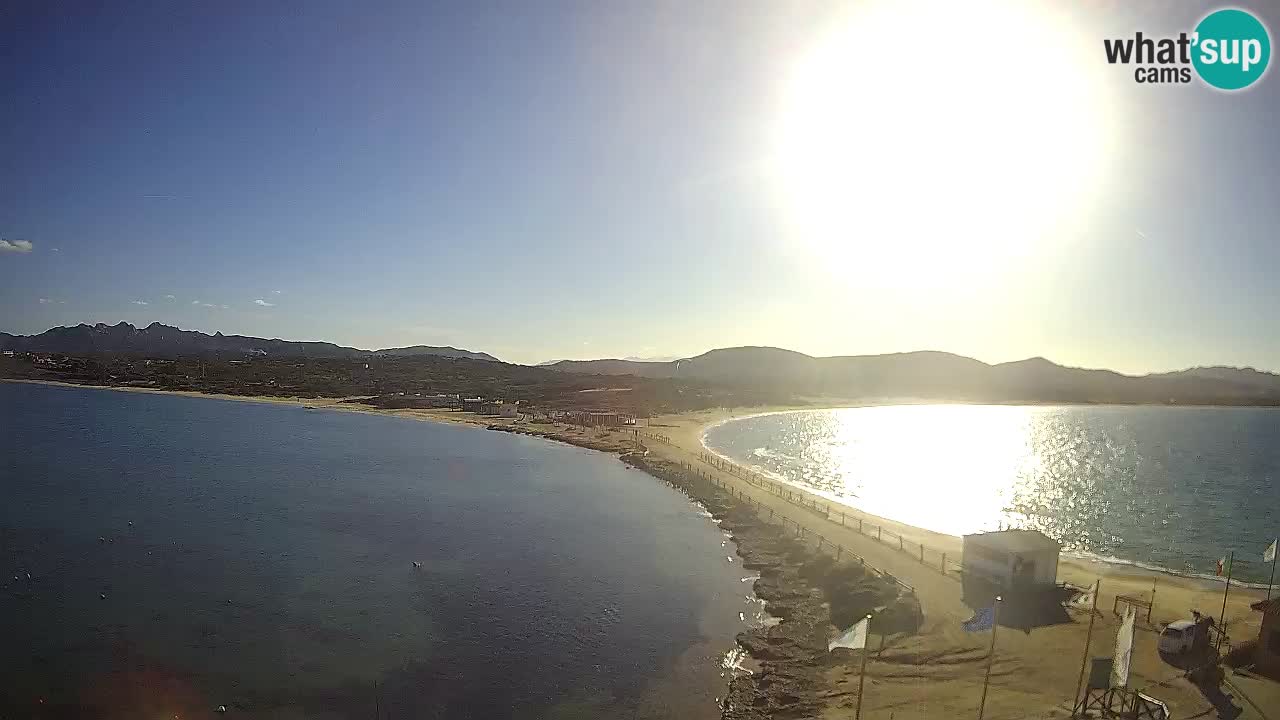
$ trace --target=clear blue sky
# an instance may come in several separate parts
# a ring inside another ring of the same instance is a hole
[[[909,24],[865,14],[904,3],[670,2],[349,3],[343,2],[61,4],[18,1],[0,10],[0,239],[0,330],[32,334],[60,324],[127,321],[373,347],[449,343],[524,363],[564,357],[679,356],[736,344],[778,345],[822,356],[938,348],[996,362],[1042,355],[1060,362],[1140,372],[1208,363],[1280,368],[1280,132],[1280,77],[1274,67],[1258,86],[1230,96],[1199,85],[1137,85],[1129,68],[1106,65],[1102,38],[1190,29],[1212,3],[1064,3],[957,17],[915,11]],[[1280,28],[1276,6],[1246,2],[1272,29]],[[847,53],[840,29],[877,35]]]

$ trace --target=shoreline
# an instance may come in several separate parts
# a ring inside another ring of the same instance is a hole
[[[918,561],[915,556],[868,537],[822,513],[798,512],[796,504],[700,460],[704,428],[742,416],[743,408],[663,415],[651,419],[648,426],[625,430],[508,422],[454,411],[388,410],[328,399],[263,398],[42,382],[75,388],[108,389],[243,401],[269,402],[453,423],[527,435],[622,456],[639,449],[643,460],[696,469],[713,483],[762,513],[765,509],[791,515],[795,533],[819,537],[911,585],[917,597],[924,622],[917,632],[893,635],[867,665],[867,711],[894,710],[901,719],[963,715],[975,711],[988,633],[966,633],[959,627],[975,610],[962,601],[959,579]],[[1089,639],[1090,655],[1106,657],[1119,622],[1110,609],[1118,594],[1154,600],[1150,621],[1142,620],[1131,673],[1134,685],[1165,701],[1180,717],[1208,711],[1212,707],[1204,693],[1155,653],[1155,636],[1163,623],[1189,616],[1193,607],[1216,616],[1222,602],[1222,583],[1099,560],[1062,556],[1058,578],[1083,588],[1101,580],[1095,627]],[[990,716],[1022,717],[1029,705],[1046,710],[1045,717],[1069,717],[1088,621],[1088,609],[1068,604],[1055,624],[1024,627],[1022,632],[1001,632],[987,705]],[[853,654],[823,654],[805,661],[821,670],[821,677],[809,677],[803,688],[783,694],[807,706],[811,716],[848,714],[857,695],[858,667]],[[1232,645],[1257,637],[1258,615],[1248,605],[1262,594],[1233,583],[1225,616]],[[863,514],[915,543],[954,548],[959,559],[959,538]],[[755,409],[757,414],[830,408],[811,406],[778,406]],[[769,646],[741,644],[756,662],[770,653]],[[786,555],[784,567],[803,567],[804,559]],[[766,672],[750,677],[750,682],[779,679]],[[803,644],[815,645],[812,622]],[[672,480],[646,469],[647,474],[666,483]],[[730,717],[764,717],[747,713]]]
[[[420,409],[387,409],[355,402],[363,398],[306,398],[295,396],[256,396],[119,386],[93,385],[24,378],[0,378],[0,382],[23,383],[59,387],[101,390],[304,407],[316,410],[328,410],[392,416],[421,421],[446,423],[526,435],[616,455],[624,454],[636,446],[625,447],[616,442],[598,442],[579,427],[557,423],[521,423],[454,410]],[[903,403],[863,403],[859,404],[766,406],[761,409],[727,409],[662,415],[653,418],[648,426],[634,428],[642,431],[664,427],[667,422],[680,422],[692,417],[709,414],[713,418],[697,426],[696,450],[708,452],[746,471],[765,475],[774,481],[813,498],[840,505],[914,542],[935,546],[959,556],[963,538],[865,512],[841,499],[744,464],[705,445],[705,432],[726,423],[758,417],[803,412],[886,406]],[[1201,583],[1207,588],[1221,588],[1223,581],[1206,574],[1185,573],[1174,569],[1116,557],[1107,557],[1064,550],[1061,557],[1073,565],[1103,566],[1150,577],[1166,577]],[[1232,589],[1265,590],[1267,584],[1249,583],[1233,579]],[[687,451],[695,450],[677,436],[673,444]],[[957,404],[920,402],[907,404]],[[1031,406],[1071,406],[1067,404],[1040,405]],[[633,428],[624,428],[614,431],[625,433]]]
[[[747,472],[767,477],[773,482],[785,485],[793,490],[856,513],[886,527],[892,527],[902,535],[936,539],[960,552],[963,537],[914,525],[895,519],[866,512],[847,500],[832,493],[826,493],[788,479],[761,467],[746,464],[715,449],[706,443],[706,434],[714,428],[736,421],[775,415],[828,410],[880,407],[874,404],[863,404],[792,409],[778,409],[720,418],[703,426],[698,439],[701,449]],[[1205,573],[1185,572],[1152,563],[1113,556],[1104,556],[1088,552],[1063,549],[1060,556],[1072,564],[1112,566],[1118,569],[1203,583],[1205,588],[1222,588],[1226,578]],[[1248,582],[1232,577],[1232,589],[1267,590],[1267,582]]]

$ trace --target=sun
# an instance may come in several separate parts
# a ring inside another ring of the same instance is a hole
[[[875,0],[858,4],[790,68],[776,128],[775,166],[789,237],[808,261],[864,283],[909,289],[973,282],[1011,268],[1050,240],[1063,223],[1085,211],[1106,170],[1108,126],[1096,65],[1070,21],[1039,4],[1017,1],[934,2]]]

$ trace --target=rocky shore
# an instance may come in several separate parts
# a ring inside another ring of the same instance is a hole
[[[917,598],[900,590],[899,586],[852,563],[841,563],[816,548],[812,542],[791,536],[782,526],[759,518],[752,507],[668,460],[634,453],[621,456],[623,461],[677,487],[704,506],[734,538],[744,567],[759,574],[753,589],[779,623],[738,634],[737,642],[759,666],[757,671],[732,679],[721,716],[727,720],[814,717],[833,700],[834,690],[824,680],[825,671],[834,665],[855,662],[856,652],[843,649],[827,652],[828,637],[873,613],[872,636],[914,632],[922,621]]]

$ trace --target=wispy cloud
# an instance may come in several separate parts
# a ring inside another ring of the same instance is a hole
[[[229,309],[229,306],[224,304],[217,307],[219,307],[222,309]]]
[[[1145,241],[1149,240],[1148,236],[1140,230],[1136,229],[1135,230],[1136,235]]]
[[[194,300],[190,303],[193,305],[200,305],[202,304],[200,300],[196,299],[198,300]]]
[[[16,240],[12,241],[0,239],[0,252],[27,253],[31,252],[34,247],[32,242],[25,240]]]
[[[275,303],[268,302],[262,299],[254,299],[254,304],[265,307],[274,307]]]
[[[166,294],[164,297],[167,299],[172,301],[176,299],[175,295],[170,294]]]
[[[275,295],[282,295],[284,291],[278,290],[272,290],[271,293]]]
[[[131,304],[142,306],[150,305],[147,301],[140,300],[133,300],[132,299]]]
[[[54,301],[50,299],[46,298],[39,298],[38,302],[40,303],[38,304],[52,304]]]
[[[197,306],[208,308],[216,308],[220,307],[219,305],[205,302],[198,300],[193,300],[191,304]],[[220,306],[225,309],[227,306]]]

